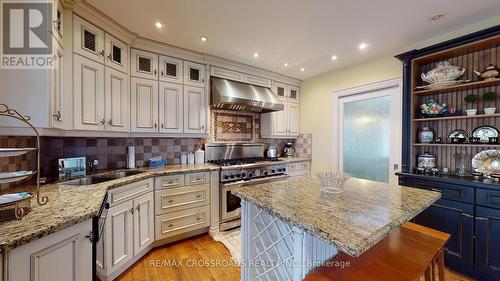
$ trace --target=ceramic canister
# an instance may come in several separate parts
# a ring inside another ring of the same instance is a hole
[[[434,139],[434,135],[432,130],[428,127],[423,127],[421,131],[419,132],[419,136],[418,136],[420,144],[421,143],[432,143]]]
[[[417,167],[427,169],[425,170],[429,170],[436,167],[436,159],[434,155],[426,152],[426,153],[418,155],[417,158]]]

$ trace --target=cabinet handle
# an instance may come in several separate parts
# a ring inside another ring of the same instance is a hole
[[[462,213],[462,216],[469,217],[469,218],[473,218],[473,216],[468,214]]]
[[[441,193],[441,190],[435,188],[431,188],[432,191]]]
[[[101,50],[101,52],[99,54],[104,57],[105,55],[105,54],[104,50]]]
[[[108,54],[107,58],[111,61],[112,59],[112,55],[110,54],[112,53]]]
[[[175,201],[171,199],[170,200],[169,199],[167,203],[171,203]]]
[[[154,126],[154,128],[157,128],[157,123],[155,121]]]
[[[53,116],[56,121],[60,121],[61,119],[61,113],[59,110],[55,112],[57,113],[53,115]]]
[[[139,213],[140,211],[140,205],[137,205],[136,209]]]
[[[112,119],[111,118],[108,122],[108,123],[111,127],[112,123]]]
[[[163,70],[160,72],[161,76],[164,76],[164,71]]]
[[[200,221],[202,219],[198,217],[198,218],[195,219],[198,221]]]
[[[203,125],[202,124],[201,129],[204,130],[205,126]]]
[[[129,210],[132,215],[134,212],[134,207],[133,207]]]
[[[168,227],[173,227],[174,225],[173,224],[169,224]]]
[[[161,126],[162,130],[164,128],[164,124],[162,122]]]
[[[157,70],[155,68],[154,72],[155,76],[157,74]]]
[[[488,220],[488,218],[482,217],[476,217],[475,220],[486,221]]]
[[[105,119],[103,118],[100,123],[102,125],[106,124],[105,123]]]
[[[201,195],[197,195],[196,198],[201,198],[203,196]]]

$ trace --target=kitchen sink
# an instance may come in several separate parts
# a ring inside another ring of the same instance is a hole
[[[89,176],[81,178],[60,183],[61,185],[82,186],[90,185],[95,184],[101,183],[134,175],[139,174],[144,172],[145,171],[135,170],[132,170],[128,171],[121,171],[112,173],[108,173],[101,175]]]

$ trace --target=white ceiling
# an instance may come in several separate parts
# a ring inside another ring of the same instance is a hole
[[[293,77],[304,79],[397,50],[404,50],[414,43],[467,26],[476,22],[500,15],[500,0],[347,0],[174,0],[86,0],[91,4],[130,30],[144,37],[204,53],[252,65]],[[360,52],[356,46],[363,41],[371,44],[367,50]],[[444,17],[437,21],[428,20],[434,15],[444,13]],[[162,22],[165,26],[160,30],[155,27],[156,20]],[[203,34],[209,39],[204,43],[199,39]],[[332,55],[338,55],[338,61],[331,61]],[[260,55],[257,59],[252,55],[256,52]],[[284,66],[284,62],[289,62],[288,68]],[[304,72],[299,71],[301,67],[305,68]]]

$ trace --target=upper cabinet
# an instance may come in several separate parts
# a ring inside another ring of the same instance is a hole
[[[53,24],[51,30],[53,36],[56,40],[58,42],[62,45],[63,43],[63,19],[64,11],[62,6],[61,1],[57,0],[53,2],[52,22]]]
[[[104,42],[104,31],[100,29],[94,25],[84,20],[77,16],[73,16],[73,51],[78,54],[85,57],[104,64],[105,50]]]
[[[197,87],[184,86],[184,133],[206,133],[207,113],[208,107],[206,103],[206,95],[204,89]]]
[[[135,132],[158,132],[158,82],[153,80],[136,78],[131,78],[131,124],[132,122],[131,130]]]
[[[162,55],[159,55],[159,65],[160,73],[159,80],[161,81],[173,83],[182,84],[184,79],[183,72],[184,71],[183,66],[183,60]]]
[[[299,136],[299,87],[282,83],[276,82],[275,87],[275,93],[279,96],[281,101],[284,105],[284,109],[285,110],[261,114],[261,133],[263,138],[293,138]]]
[[[158,80],[158,54],[153,53],[136,49],[131,49],[131,76],[149,79]]]
[[[183,85],[172,83],[159,82],[159,115],[160,127],[159,131],[167,133],[183,133],[183,115],[184,111],[183,104]]]
[[[222,78],[234,81],[242,82],[254,85],[270,88],[272,87],[272,80],[257,76],[255,76],[223,68],[213,66],[210,69],[210,75],[214,77]]]
[[[184,61],[184,84],[190,86],[200,87],[204,87],[205,79],[205,66],[202,64],[192,62],[188,61]]]
[[[128,73],[129,62],[128,61],[128,46],[124,43],[115,38],[109,34],[105,34],[105,45],[106,61],[106,65],[124,73]]]

